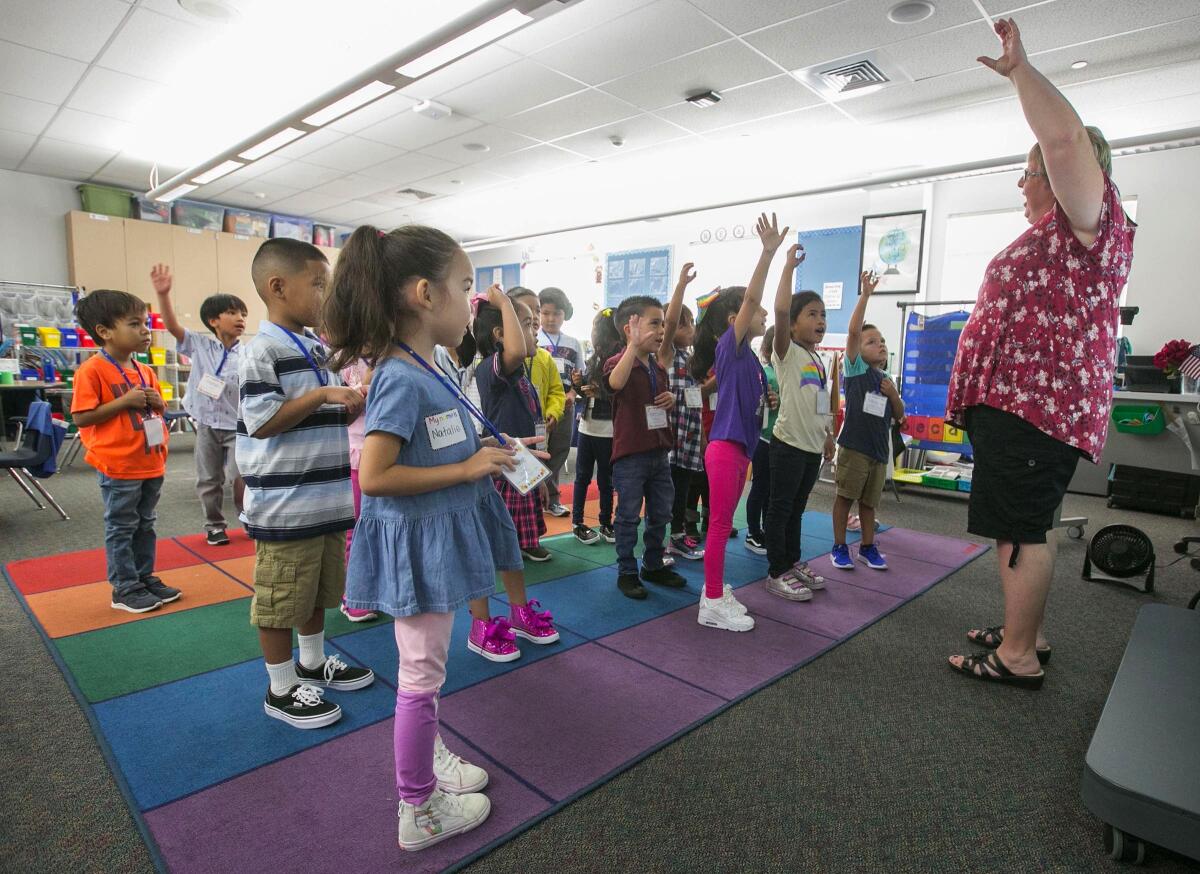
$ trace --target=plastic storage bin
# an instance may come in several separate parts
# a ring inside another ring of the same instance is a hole
[[[335,246],[335,228],[331,226],[318,224],[314,224],[313,229],[313,237],[312,241],[314,245],[331,248]]]
[[[80,344],[79,341],[79,329],[71,328],[65,328],[60,330],[61,336],[61,346],[67,348],[78,348]]]
[[[235,209],[225,208],[224,213],[224,219],[223,228],[225,232],[254,237],[267,238],[271,236],[271,215],[267,213],[241,209]]]
[[[172,383],[162,382],[160,385],[160,396],[164,402],[173,400],[174,396],[174,387]]]
[[[96,348],[96,343],[84,328],[78,328],[79,344],[80,348]]]
[[[82,184],[76,189],[80,192],[83,211],[123,218],[131,218],[133,206],[133,196],[131,192],[124,190],[89,184]]]
[[[138,362],[149,365],[150,361],[149,353],[141,353],[139,352],[134,354],[134,359]]]
[[[307,219],[287,216],[273,215],[271,221],[271,238],[284,237],[312,243],[314,223]]]
[[[151,347],[149,351],[150,357],[150,363],[155,366],[164,366],[166,363],[166,352],[165,348],[155,347]]]
[[[224,211],[222,207],[200,202],[180,200],[172,202],[172,223],[180,226],[199,229],[220,231],[223,227]]]
[[[1140,404],[1132,405],[1120,404],[1113,407],[1111,413],[1111,418],[1119,432],[1124,433],[1150,435],[1162,434],[1166,426],[1164,414],[1160,406],[1155,404],[1144,405]]]
[[[39,344],[39,337],[37,328],[33,326],[23,325],[18,325],[17,328],[20,338],[20,342],[24,345],[34,346]]]
[[[134,217],[140,220],[162,223],[169,223],[171,218],[171,204],[158,202],[137,196],[134,203]]]
[[[38,327],[37,332],[41,345],[50,348],[59,348],[61,345],[61,334],[58,329],[50,327]]]

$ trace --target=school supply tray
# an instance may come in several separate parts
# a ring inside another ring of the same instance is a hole
[[[1145,405],[1141,404],[1133,405],[1120,404],[1112,407],[1111,418],[1117,430],[1122,433],[1149,435],[1161,434],[1166,428],[1165,418],[1161,406],[1154,404]]]

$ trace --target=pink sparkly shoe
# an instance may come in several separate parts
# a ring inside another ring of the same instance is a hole
[[[513,605],[510,609],[510,622],[513,634],[540,645],[550,644],[558,641],[561,637],[552,622],[552,614],[548,611],[542,611],[540,603],[536,600],[530,600],[523,606]]]
[[[515,636],[510,628],[509,621],[502,617],[487,620],[473,619],[468,642],[468,649],[491,661],[500,662],[508,662],[518,659],[521,654],[515,643]]]
[[[378,618],[378,614],[374,611],[349,608],[345,599],[343,597],[340,607],[340,612],[350,621],[356,623],[370,621]]]

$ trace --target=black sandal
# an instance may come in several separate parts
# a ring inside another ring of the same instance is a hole
[[[1040,670],[1036,675],[1018,675],[1011,672],[994,651],[964,656],[961,667],[948,663],[952,669],[978,680],[1008,684],[1031,690],[1039,690],[1044,682],[1045,672]]]
[[[990,649],[997,649],[1003,641],[1003,626],[993,626],[982,629],[971,629],[966,635],[969,641]],[[1041,666],[1047,665],[1051,659],[1052,647],[1036,648],[1036,655]]]

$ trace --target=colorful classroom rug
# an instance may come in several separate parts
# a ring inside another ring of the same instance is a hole
[[[528,568],[532,595],[554,614],[563,640],[546,648],[523,643],[520,661],[494,664],[467,652],[468,613],[461,610],[454,631],[440,711],[446,744],[490,773],[491,818],[479,829],[413,855],[397,848],[391,728],[397,655],[389,621],[352,625],[335,610],[327,614],[327,644],[345,660],[374,668],[379,680],[367,690],[329,695],[344,706],[344,719],[327,729],[300,732],[263,715],[266,678],[248,613],[254,545],[239,531],[227,547],[207,547],[203,535],[160,540],[157,565],[163,580],[185,591],[182,600],[141,617],[111,610],[101,549],[9,563],[5,574],[76,694],[160,869],[181,874],[238,870],[436,871],[460,866],[493,848],[754,692],[795,670],[897,609],[984,552],[986,547],[951,538],[892,527],[877,536],[891,571],[835,571],[827,562],[833,529],[827,514],[806,513],[802,552],[828,581],[808,604],[772,598],[764,591],[765,559],[746,550],[741,540],[728,542],[727,579],[758,621],[754,632],[736,634],[700,627],[695,618],[703,564],[680,561],[676,566],[689,581],[686,590],[651,589],[647,601],[630,601],[616,592],[613,546],[582,546],[569,533],[546,539],[554,559]],[[330,816],[354,819],[353,830],[311,830]],[[536,699],[540,718],[530,721],[525,702]],[[499,587],[493,610],[507,612]],[[598,505],[590,499],[587,515],[594,524]]]

